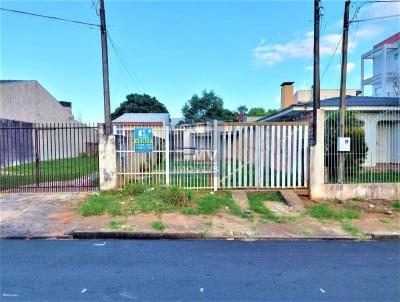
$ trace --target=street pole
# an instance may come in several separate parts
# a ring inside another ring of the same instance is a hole
[[[314,56],[313,65],[313,132],[312,145],[315,145],[317,138],[317,127],[316,123],[317,117],[317,111],[320,107],[320,72],[319,68],[320,62],[319,63],[320,58],[319,51],[319,38],[320,32],[319,34],[320,20],[320,8],[319,4],[320,0],[314,0],[314,48],[313,52]]]
[[[349,16],[350,0],[345,1],[345,7],[343,23],[343,36],[342,47],[341,70],[340,95],[339,121],[338,122],[338,133],[337,142],[339,142],[339,137],[344,137],[345,127],[345,122],[346,100],[346,87],[347,65],[348,39],[349,21]],[[339,156],[338,165],[338,182],[343,183],[344,176],[344,172],[345,158],[343,152],[338,151]]]
[[[108,135],[112,133],[111,125],[110,108],[110,103],[109,80],[108,58],[107,37],[107,33],[105,13],[104,4],[104,0],[100,0],[100,22],[101,36],[102,58],[103,82],[104,105],[105,125],[105,134]]]

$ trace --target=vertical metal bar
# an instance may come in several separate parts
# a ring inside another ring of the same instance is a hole
[[[293,142],[292,131],[292,126],[288,126],[287,150],[287,186],[290,187],[292,186],[292,176],[291,174],[293,161],[292,163],[292,146]]]
[[[286,187],[286,166],[287,162],[286,157],[287,143],[286,145],[287,137],[287,131],[286,126],[282,126],[282,165],[281,163],[282,176],[281,187]]]
[[[266,163],[264,162],[265,156],[265,148],[266,144],[265,139],[265,126],[259,126],[260,128],[260,144],[259,142],[260,148],[260,157],[259,170],[260,168],[259,175],[259,187],[265,187],[264,180],[265,168],[264,164]]]
[[[233,142],[232,146],[233,156],[233,187],[236,188],[236,177],[237,179],[236,162],[237,145],[236,130],[237,132],[236,126],[233,126]]]
[[[305,186],[306,187],[308,183],[308,142],[309,132],[308,134],[309,126],[307,125],[305,125],[304,130],[304,150],[303,165],[304,177],[303,182],[303,186]]]
[[[214,162],[213,160],[214,165],[213,170],[213,187],[214,191],[217,191],[219,186],[219,173],[218,169],[219,145],[219,140],[218,121],[214,119],[213,126],[213,148],[214,152],[213,156]]]
[[[227,174],[227,187],[230,188],[231,188],[231,176],[232,158],[232,154],[231,150],[232,146],[231,139],[231,126],[228,126],[228,156],[227,163],[228,161]]]
[[[271,145],[270,143],[271,149],[271,188],[274,188],[275,186],[275,150],[276,146],[275,139],[275,126],[271,126]]]
[[[255,142],[253,134],[253,126],[250,126],[249,129],[250,130],[249,135],[249,142],[250,140],[249,147],[249,186],[252,187],[253,187],[253,170],[254,166],[253,165],[254,153],[253,151]]]
[[[292,184],[293,182],[293,187],[297,187],[297,148],[297,139],[298,127],[300,127],[296,125],[293,129],[293,168],[293,179]]]
[[[266,126],[265,133],[266,131],[265,142],[264,144],[265,146],[265,185],[266,187],[270,187],[270,165],[271,161],[270,150],[271,143],[270,130],[270,126]]]
[[[281,127],[280,125],[275,128],[277,128],[276,143],[276,179],[277,187],[281,187],[281,164]]]
[[[248,148],[250,144],[249,142],[248,133],[248,126],[244,126],[243,128],[244,132],[244,142],[243,146],[244,150],[244,172],[243,187],[248,187],[248,182],[247,178],[248,172]]]
[[[222,187],[226,188],[226,151],[227,147],[226,142],[226,127],[224,124],[222,127],[222,136],[223,140],[222,145],[222,165],[221,170],[222,168],[221,181],[222,181],[221,183]]]

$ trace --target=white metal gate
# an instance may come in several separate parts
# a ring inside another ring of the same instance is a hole
[[[284,122],[286,123],[225,123],[221,126],[222,140],[220,146],[221,153],[219,158],[220,164],[220,186],[224,188],[283,188],[306,187],[308,180],[308,124],[296,122],[294,123]]]
[[[147,128],[124,125],[117,130],[117,166],[118,181],[121,186],[130,182],[137,182],[152,185],[175,185],[183,188],[196,189],[243,188],[283,188],[306,187],[308,179],[308,125],[304,123],[236,123],[231,122],[220,124],[215,121],[211,123],[199,123],[191,125],[182,125],[171,129],[167,126],[157,127],[151,127],[153,135],[152,146],[152,152],[146,153],[139,153],[135,151],[134,133],[135,128]]]
[[[134,134],[135,128],[148,128],[144,126],[128,126],[124,125],[117,130],[117,169],[118,181],[121,186],[130,182],[137,182],[152,185],[173,185],[185,188],[206,189],[216,189],[216,173],[217,169],[215,165],[215,129],[214,124],[203,124],[184,125],[178,126],[172,129],[168,126],[152,127],[153,141],[152,152],[148,153],[141,153],[135,152]]]

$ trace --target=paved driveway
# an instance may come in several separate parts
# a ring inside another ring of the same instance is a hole
[[[0,238],[17,237],[55,237],[62,236],[71,221],[78,215],[74,210],[77,204],[81,202],[88,193],[56,193],[36,194],[4,194],[0,195]]]

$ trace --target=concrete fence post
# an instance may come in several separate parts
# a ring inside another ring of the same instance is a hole
[[[309,183],[310,199],[317,199],[324,198],[324,183],[325,179],[324,170],[324,138],[325,136],[324,131],[325,115],[323,109],[318,109],[317,112],[316,126],[317,130],[317,137],[315,146],[310,146],[309,155]]]
[[[99,138],[99,166],[100,188],[102,190],[108,190],[117,188],[117,165],[116,146],[116,142],[115,135],[106,135],[105,130],[105,124],[98,124]]]

